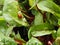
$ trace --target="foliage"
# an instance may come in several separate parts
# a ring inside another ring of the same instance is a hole
[[[34,1],[30,0],[0,0],[0,45],[19,45],[17,44],[22,45],[44,45],[45,44],[46,45],[46,43],[47,42],[47,45],[51,45],[51,44],[54,45],[59,45],[60,41],[60,3],[59,5],[60,1],[58,3],[58,0],[32,0]],[[53,37],[50,37],[47,35],[51,35]],[[51,40],[49,39],[48,38],[53,38]],[[46,36],[48,37],[46,38],[44,37]],[[46,42],[45,41],[43,40],[46,40]],[[50,43],[48,43],[49,42],[50,40]],[[42,36],[42,40],[41,38]]]

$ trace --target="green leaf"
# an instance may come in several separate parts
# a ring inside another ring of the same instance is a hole
[[[8,25],[3,16],[0,16],[0,32],[7,36],[9,36],[11,33],[14,26],[8,26]]]
[[[23,41],[25,44],[25,40],[22,39],[19,33],[15,35],[14,36],[15,39]]]
[[[2,17],[4,16],[0,16],[0,33],[1,31],[4,35],[5,34],[5,30],[6,31],[8,27],[6,22],[4,18]]]
[[[35,31],[41,31],[46,30],[50,30],[54,27],[52,26],[47,23],[42,23],[44,24],[36,25],[32,26],[30,29],[29,28],[28,35],[29,40],[32,36],[31,33]]]
[[[14,0],[11,1],[11,0],[5,0],[4,7],[3,7],[3,15],[5,17],[5,20],[6,18],[10,17],[9,19],[10,19],[9,21],[10,21],[12,22],[15,21],[17,23],[21,25],[28,26],[28,23],[23,21],[23,20],[18,18],[18,12],[19,10],[18,10],[18,2]],[[8,2],[7,4],[6,2]],[[15,24],[14,22],[13,24]],[[8,17],[5,16],[8,16]],[[8,19],[7,20],[8,21]],[[13,21],[12,21],[13,20]]]
[[[3,13],[3,16],[8,24],[14,26],[12,25],[16,25],[16,22],[8,15],[10,14],[7,14]]]
[[[27,45],[44,45],[37,39],[32,37],[26,44]]]
[[[0,0],[0,5],[3,5],[5,0]]]
[[[8,4],[14,2],[14,0],[10,1],[11,0],[5,0],[3,10],[3,15],[6,21],[7,22],[11,25],[16,25],[16,21],[15,23],[14,21],[11,17],[10,15],[14,15],[9,12],[10,10],[12,12],[13,9],[13,12],[17,13],[16,12],[15,10],[14,12],[14,8],[11,9],[9,5],[8,7]],[[6,3],[7,2],[9,3]],[[8,10],[8,8],[9,8],[9,9]],[[15,14],[15,15],[16,15],[17,14]]]
[[[0,26],[2,26],[6,25],[6,22],[3,16],[0,16]]]
[[[50,13],[48,13],[46,14],[47,20],[49,23],[50,24],[55,26],[58,25],[58,21],[57,17]]]
[[[54,39],[58,38],[57,37],[57,31],[55,29],[52,33],[53,40]]]
[[[5,37],[0,41],[4,44],[2,45],[17,45],[17,44],[14,40],[9,37]]]
[[[3,17],[4,16],[0,16],[0,33],[2,33],[6,36],[9,36],[11,33],[14,26],[10,26],[8,25]]]
[[[36,6],[39,0],[32,0],[34,1],[30,0],[29,1],[29,5],[31,6],[30,10],[31,9]]]
[[[54,43],[52,44],[55,45],[60,45],[60,37],[57,37]]]
[[[34,24],[35,25],[43,24],[43,15],[39,12],[36,10],[32,10],[32,14],[35,15]]]
[[[12,32],[14,26],[9,26],[9,28],[7,28],[6,32],[6,36],[9,36]]]
[[[31,1],[33,0],[29,0],[29,4],[30,6],[34,5],[34,4],[36,0]]]
[[[60,37],[60,27],[57,32],[57,37]]]
[[[0,16],[2,16],[2,11],[0,9]]]
[[[21,37],[19,33],[14,36],[14,37],[19,40],[21,39]]]
[[[35,31],[31,32],[31,33],[33,37],[37,37],[46,35],[53,34],[51,33],[55,31],[43,30],[41,31]]]
[[[60,19],[58,19],[58,25],[60,25]]]
[[[37,6],[40,10],[49,12],[59,17],[60,17],[60,7],[53,2],[53,1],[46,0],[44,1],[40,1],[37,5]],[[47,4],[48,4],[48,5],[47,6]]]
[[[3,45],[17,45],[17,43],[11,38],[7,36],[5,36],[1,31],[0,33],[0,37],[1,35],[0,40],[0,44]]]

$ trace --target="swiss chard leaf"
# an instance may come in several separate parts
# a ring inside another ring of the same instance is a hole
[[[53,27],[50,25],[46,23],[42,24],[33,26],[29,29],[28,34],[29,40],[32,36],[32,32],[37,31],[42,31],[47,30],[51,30]],[[50,35],[50,32],[49,31],[47,33],[43,35],[45,35],[48,34],[48,33],[49,32]],[[42,33],[41,32],[41,34],[42,34]]]
[[[3,45],[17,45],[17,44],[12,38],[5,36],[7,37],[4,37],[1,41],[1,45],[3,42]]]
[[[35,25],[43,24],[43,16],[40,12],[36,10],[32,10],[32,14],[35,15],[34,24]]]
[[[60,19],[58,19],[58,23],[60,26]]]
[[[31,33],[33,37],[37,37],[47,35],[51,34],[55,31],[44,30],[42,31],[35,31],[31,32]]]
[[[57,32],[57,37],[60,37],[60,27]]]
[[[37,39],[32,37],[26,44],[27,45],[44,45]]]
[[[29,5],[31,6],[30,10],[31,9],[36,6],[39,0],[32,0],[34,1],[30,0],[29,1]]]
[[[60,7],[57,5],[52,1],[44,0],[46,1],[40,1],[37,5],[37,6],[40,10],[49,12],[59,17],[60,17]],[[47,6],[47,4],[48,4],[48,5]]]
[[[10,1],[12,0],[5,0],[3,11],[3,17],[4,15],[5,19],[7,18],[7,19],[8,23],[10,20],[11,22],[15,21],[17,23],[21,25],[28,26],[28,23],[23,21],[23,20],[18,18],[18,10],[19,12],[18,7],[18,2],[14,0]],[[7,1],[8,3],[6,3]],[[5,17],[7,16],[8,16],[8,17]],[[8,19],[8,18],[9,17],[9,20]],[[13,24],[15,24],[14,22]],[[10,2],[8,2],[8,1],[9,1]],[[12,20],[13,20],[14,21],[12,21]]]
[[[3,5],[5,0],[0,0],[0,5]]]
[[[54,43],[52,44],[55,45],[60,45],[60,37],[57,37]]]
[[[49,21],[47,22],[55,26],[58,25],[58,21],[57,17],[50,13],[47,13],[46,15],[47,19],[45,20]]]

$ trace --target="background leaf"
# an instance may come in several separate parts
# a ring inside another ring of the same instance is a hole
[[[32,37],[26,44],[27,45],[44,45],[37,39]]]
[[[38,31],[50,30],[53,28],[52,26],[47,23],[42,23],[44,24],[36,25],[33,26],[29,29],[28,34],[28,38],[30,39],[32,37],[31,32]]]
[[[43,24],[43,16],[40,12],[36,10],[32,10],[32,14],[35,15],[34,24],[34,25],[38,25]]]
[[[21,25],[28,26],[28,23],[23,21],[23,20],[18,18],[18,10],[19,12],[18,7],[18,2],[14,0],[11,1],[12,0],[9,0],[10,2],[8,3],[6,3],[8,0],[6,0],[4,4],[3,12],[3,16],[6,18],[5,16],[9,15],[7,16],[11,17],[10,20],[12,23],[12,20]],[[13,24],[14,24],[14,23],[13,22]]]
[[[60,27],[57,32],[57,37],[60,37]]]
[[[57,5],[52,1],[51,1],[45,0],[47,1],[40,1],[37,5],[37,6],[40,10],[49,12],[59,17],[60,17],[60,7]],[[48,5],[47,6],[47,4],[48,4]]]
[[[42,31],[35,31],[31,32],[31,33],[33,37],[37,37],[46,35],[53,34],[51,33],[55,31],[44,30]]]

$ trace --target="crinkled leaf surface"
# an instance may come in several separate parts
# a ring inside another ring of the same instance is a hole
[[[43,16],[40,12],[39,14],[39,11],[35,10],[32,10],[33,15],[35,15],[34,24],[35,25],[43,24]]]
[[[57,37],[54,43],[52,44],[55,45],[60,45],[60,37]]]
[[[0,5],[3,5],[5,0],[0,0]]]
[[[27,43],[26,45],[44,45],[37,39],[32,37]]]
[[[37,5],[37,7],[41,10],[49,12],[59,17],[60,17],[60,7],[53,2],[53,1],[46,0],[44,1],[40,1]]]
[[[47,35],[52,34],[53,31],[45,30],[41,31],[35,31],[31,32],[32,36],[37,37]]]
[[[58,19],[58,23],[60,26],[60,19]]]
[[[1,39],[0,44],[5,45],[17,45],[17,44],[12,38],[5,36],[3,36],[5,37]]]
[[[41,0],[32,0],[34,1],[30,0],[29,1],[29,5],[32,7],[29,9],[33,9],[31,8],[35,7],[38,2],[39,1]]]
[[[28,23],[23,21],[24,20],[18,19],[18,10],[19,12],[18,7],[18,2],[14,0],[5,0],[4,6],[3,9],[3,16],[4,16],[7,21],[11,21],[11,22],[15,21],[16,22],[21,25],[28,26]],[[10,18],[8,18],[8,17],[9,17]],[[6,18],[7,18],[7,19],[6,19]],[[12,20],[13,20],[13,21],[12,21]]]
[[[57,32],[57,37],[60,37],[60,27]]]
[[[0,45],[17,45],[17,44],[14,40],[9,37],[9,36],[11,33],[13,26],[7,26],[7,24],[4,18],[2,17],[4,16],[0,16]]]
[[[56,26],[57,24],[58,26],[58,18],[52,14],[51,13],[47,13],[46,16],[47,17],[47,21],[51,24]]]
[[[52,26],[46,23],[38,25],[36,25],[33,26],[29,29],[28,34],[29,40],[32,36],[32,34],[31,33],[35,31],[41,31],[48,30],[54,28]],[[46,35],[49,31],[45,34]],[[43,35],[42,33],[41,35]],[[49,32],[49,34],[50,34],[50,33]]]

